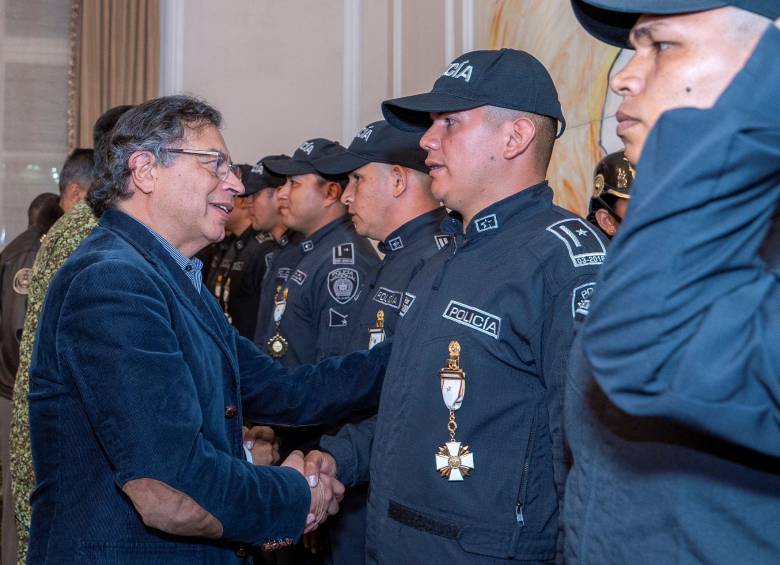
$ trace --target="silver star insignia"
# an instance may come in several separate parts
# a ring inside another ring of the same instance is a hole
[[[581,236],[585,236],[587,235],[587,231],[581,228],[577,230],[577,234]]]

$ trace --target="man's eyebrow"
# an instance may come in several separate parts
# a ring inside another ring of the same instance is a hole
[[[664,26],[661,22],[652,22],[635,26],[631,31],[629,35],[629,42],[633,47],[638,40],[651,38],[652,34],[659,28]]]

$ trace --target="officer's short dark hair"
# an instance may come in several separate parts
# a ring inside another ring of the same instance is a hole
[[[221,127],[222,118],[220,112],[203,101],[188,95],[163,96],[146,102],[125,112],[119,119],[105,144],[105,165],[100,167],[94,186],[86,198],[96,215],[100,216],[107,209],[115,207],[119,201],[129,198],[132,194],[128,186],[128,180],[131,174],[128,161],[133,152],[150,151],[161,166],[170,166],[177,156],[167,151],[167,148],[176,147],[184,140],[188,130],[195,130],[209,126]]]
[[[59,189],[60,195],[64,194],[65,190],[69,184],[76,182],[86,189],[90,186],[94,179],[94,150],[85,148],[75,148],[66,159],[59,176]]]
[[[345,190],[349,182],[349,175],[330,175],[319,173],[316,175],[319,176],[323,184],[326,182],[334,182],[340,185],[342,193]]]
[[[64,213],[59,204],[59,195],[52,193],[42,193],[34,198],[28,208],[28,225],[37,227],[42,233],[46,233],[57,220]]]

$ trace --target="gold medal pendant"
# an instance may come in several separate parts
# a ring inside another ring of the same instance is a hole
[[[267,353],[272,357],[276,359],[280,358],[286,354],[288,350],[288,341],[280,334],[280,325],[282,317],[286,308],[286,303],[288,296],[288,291],[287,287],[280,298],[281,286],[277,288],[274,313],[275,334],[267,340],[265,347]]]
[[[384,341],[385,337],[384,324],[384,313],[381,309],[376,312],[376,326],[373,328],[369,328],[369,340],[368,349],[370,350],[376,345]]]
[[[452,481],[460,481],[469,476],[474,469],[474,456],[467,445],[462,445],[455,437],[457,426],[455,412],[461,407],[465,394],[465,373],[460,367],[460,345],[456,340],[449,343],[449,351],[448,366],[439,371],[442,396],[445,405],[449,410],[448,430],[450,434],[450,441],[439,447],[435,455],[436,468],[442,477]]]

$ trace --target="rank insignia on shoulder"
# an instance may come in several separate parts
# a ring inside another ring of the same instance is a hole
[[[447,246],[453,238],[451,235],[445,234],[438,234],[434,236],[435,242],[438,250],[440,250]]]
[[[583,220],[579,218],[570,218],[554,223],[545,229],[564,243],[574,267],[580,267],[590,265],[598,265],[604,262],[606,255],[606,248],[594,230]]]
[[[336,310],[330,307],[329,312],[329,327],[333,328],[338,327],[348,327],[348,315],[342,314]]]

